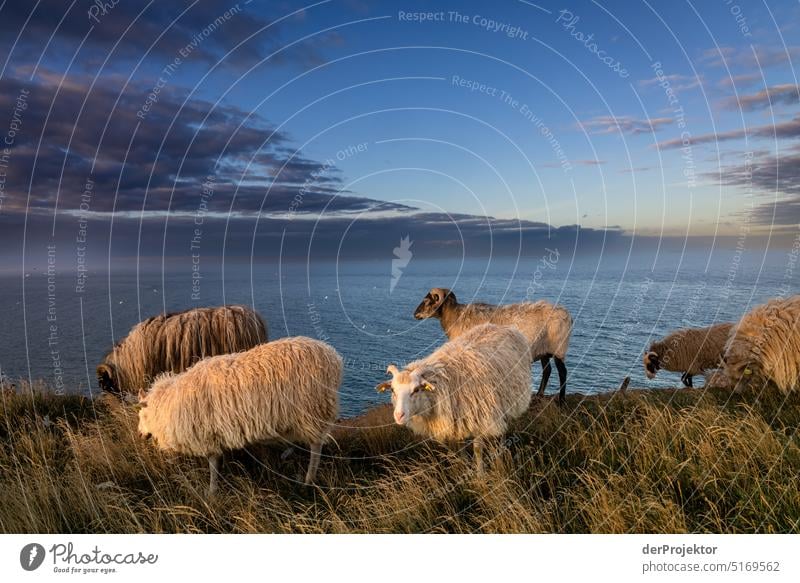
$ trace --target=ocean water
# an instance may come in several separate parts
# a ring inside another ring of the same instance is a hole
[[[173,311],[204,305],[239,303],[253,305],[267,320],[271,338],[303,334],[328,341],[345,357],[346,367],[342,398],[342,415],[351,415],[388,399],[373,390],[384,378],[388,362],[401,364],[426,355],[446,340],[437,320],[415,321],[412,315],[417,304],[432,286],[453,288],[460,302],[477,301],[500,303],[545,299],[567,306],[575,322],[568,356],[569,392],[594,393],[615,389],[626,375],[632,377],[632,385],[656,388],[679,385],[679,375],[662,372],[651,382],[643,374],[641,356],[651,340],[682,326],[700,326],[737,319],[742,313],[772,297],[796,293],[798,280],[791,255],[780,251],[738,254],[734,251],[702,252],[566,257],[545,251],[539,256],[520,259],[433,260],[413,258],[393,276],[391,260],[335,263],[267,262],[252,266],[232,266],[204,271],[199,282],[191,280],[191,266],[171,268],[165,273],[89,273],[83,292],[76,293],[74,277],[62,273],[50,281],[42,272],[2,276],[0,295],[2,313],[0,366],[5,377],[41,379],[59,390],[96,393],[94,369],[101,357],[139,321],[164,310]],[[555,393],[558,383],[554,371],[548,390]],[[534,386],[538,386],[540,366],[534,368]]]

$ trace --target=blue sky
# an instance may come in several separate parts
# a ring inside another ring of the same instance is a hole
[[[204,180],[213,175],[215,188],[204,226],[217,223],[216,253],[234,236],[246,251],[255,238],[273,239],[289,225],[300,240],[312,236],[300,227],[330,228],[334,243],[348,223],[363,229],[363,240],[378,239],[395,218],[391,239],[404,229],[445,248],[473,229],[477,238],[496,221],[500,229],[532,232],[576,225],[591,236],[635,237],[738,236],[745,224],[753,232],[795,236],[800,218],[800,112],[795,63],[800,55],[800,6],[794,1],[761,3],[711,2],[367,2],[335,0],[313,4],[286,2],[122,2],[103,11],[94,3],[42,1],[1,3],[2,108],[10,125],[21,92],[31,92],[13,146],[0,214],[9,241],[27,224],[33,237],[69,239],[87,179],[97,185],[86,218],[95,224],[95,246],[104,252],[116,228],[119,254],[144,254],[141,234],[151,228],[165,254],[171,233],[185,239],[197,210]],[[142,111],[155,87],[151,111]]]

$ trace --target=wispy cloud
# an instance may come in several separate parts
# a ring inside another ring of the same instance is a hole
[[[800,137],[800,115],[781,123],[770,124],[723,132],[703,134],[686,138],[689,143],[693,145],[712,143],[748,138],[793,138]],[[679,148],[687,144],[682,137],[658,142],[655,147],[666,149]]]
[[[761,109],[780,104],[789,105],[800,103],[800,89],[797,85],[791,84],[774,85],[754,94],[739,96],[731,96],[723,101],[723,106],[728,109],[750,111]]]
[[[652,78],[639,81],[640,87],[647,88],[657,86],[665,81],[669,83],[670,88],[677,92],[684,91],[698,87],[704,82],[702,76],[693,76],[676,74],[668,75],[661,78]]]
[[[656,132],[664,126],[674,123],[674,118],[670,117],[650,118],[635,118],[631,116],[599,116],[588,120],[580,122],[579,127],[590,133],[597,134],[603,134],[622,133],[632,135],[636,135]]]
[[[776,47],[769,47],[760,45],[735,48],[728,46],[708,49],[702,52],[698,61],[709,66],[718,67],[726,66],[733,67],[765,68],[780,65],[784,65],[800,57],[800,46]]]
[[[718,84],[721,88],[730,90],[735,87],[738,88],[746,88],[751,86],[758,82],[762,79],[762,76],[758,74],[749,74],[732,75],[721,79]]]
[[[598,166],[606,164],[608,162],[606,160],[594,159],[581,159],[579,160],[570,160],[569,163],[576,166]],[[563,162],[557,162],[559,163],[552,162],[554,163],[546,163],[542,164],[543,167],[552,168],[563,168]]]
[[[737,186],[747,190],[757,197],[772,198],[773,200],[759,204],[749,211],[750,219],[754,224],[781,227],[796,227],[800,222],[800,152],[787,154],[769,154],[756,157],[748,161],[730,165],[721,170],[705,174],[721,184]],[[742,153],[740,159],[746,157]]]

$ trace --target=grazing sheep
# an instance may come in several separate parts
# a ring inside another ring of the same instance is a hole
[[[567,370],[564,362],[568,348],[572,326],[572,319],[567,309],[542,300],[535,302],[525,302],[500,306],[481,303],[459,304],[454,293],[447,288],[432,288],[416,309],[413,316],[417,319],[438,318],[449,340],[455,339],[474,326],[485,323],[517,326],[528,340],[531,353],[531,362],[539,360],[542,367],[542,376],[537,395],[543,396],[551,373],[550,358],[554,358],[560,381],[559,402],[564,403],[567,377]]]
[[[643,357],[643,362],[647,378],[654,379],[659,369],[682,373],[681,380],[686,387],[693,387],[693,375],[703,374],[707,370],[720,368],[726,342],[734,324],[729,323],[719,323],[706,328],[688,328],[678,330],[651,344],[649,350]]]
[[[508,421],[519,416],[527,409],[530,399],[531,366],[528,356],[529,344],[523,334],[513,327],[485,324],[473,328],[457,338],[446,343],[426,358],[410,363],[400,372],[395,365],[390,365],[386,371],[394,378],[377,386],[379,392],[391,389],[395,423],[411,428],[412,432],[444,442],[452,442],[472,437],[477,469],[480,474],[483,470],[482,451],[487,438],[501,436],[505,433]]]
[[[158,378],[148,393],[140,392],[139,433],[146,438],[153,437],[160,449],[181,454],[208,457],[211,473],[209,494],[215,494],[223,451],[242,449],[251,444],[281,440],[306,444],[310,447],[310,461],[305,479],[307,485],[315,480],[322,447],[337,416],[338,408],[338,391],[342,378],[343,362],[334,348],[320,341],[303,337],[294,337],[263,344],[244,352],[205,358],[181,374],[166,373]]]
[[[761,388],[768,384],[773,384],[784,393],[800,389],[800,294],[786,299],[775,299],[755,308],[743,316],[732,332],[725,348],[724,366],[721,372],[712,378],[712,385],[718,387],[733,387],[740,390],[746,386]]]
[[[120,395],[126,393],[136,395],[139,390],[146,387],[162,372],[182,372],[204,357],[237,352],[248,349],[267,341],[267,329],[261,315],[246,306],[223,306],[198,308],[176,313],[154,316],[134,326],[128,335],[106,355],[96,371],[99,385],[102,390]]]

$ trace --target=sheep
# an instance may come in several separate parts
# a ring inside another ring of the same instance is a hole
[[[248,306],[229,306],[196,308],[181,312],[156,315],[134,326],[126,337],[114,346],[97,367],[96,372],[99,386],[102,390],[122,396],[128,394],[135,396],[139,390],[148,386],[161,372],[183,372],[201,358],[246,350],[267,341],[268,337],[266,325],[260,315]]]
[[[446,343],[427,357],[410,363],[401,371],[393,364],[388,366],[387,373],[392,374],[392,380],[379,384],[376,388],[380,393],[391,389],[395,423],[406,426],[415,433],[446,443],[472,438],[476,468],[479,474],[483,473],[482,453],[488,438],[502,436],[507,428],[507,422],[523,414],[530,403],[531,366],[528,356],[529,344],[524,335],[516,328],[491,324],[484,324],[472,328],[457,338]]]
[[[243,448],[251,444],[281,440],[306,444],[310,449],[310,460],[305,478],[306,486],[314,482],[320,460],[321,450],[337,417],[338,409],[338,392],[342,379],[343,361],[334,348],[321,341],[303,337],[291,337],[256,346],[248,351],[205,358],[181,374],[167,373],[160,375],[148,392],[140,391],[139,432],[146,439],[153,438],[159,449],[180,454],[207,457],[210,470],[209,496],[216,493],[223,452]]]
[[[685,387],[693,387],[693,376],[720,367],[726,342],[733,327],[733,323],[720,323],[704,328],[690,328],[680,329],[651,344],[648,351],[643,355],[643,365],[648,379],[654,379],[659,369],[682,373],[681,380]]]
[[[537,395],[543,396],[551,374],[550,358],[553,358],[560,377],[559,402],[563,403],[565,398],[567,375],[565,363],[573,322],[569,311],[565,308],[543,300],[498,306],[482,303],[459,304],[455,295],[451,290],[444,288],[432,288],[415,310],[414,315],[416,319],[438,318],[445,333],[451,340],[456,338],[475,325],[486,323],[517,326],[529,341],[532,362],[539,360],[542,367],[542,376]]]
[[[784,299],[774,299],[755,308],[743,316],[733,329],[725,347],[723,369],[710,380],[713,387],[734,387],[738,392],[746,387],[762,388],[769,384],[773,384],[784,393],[800,389],[800,294]]]

